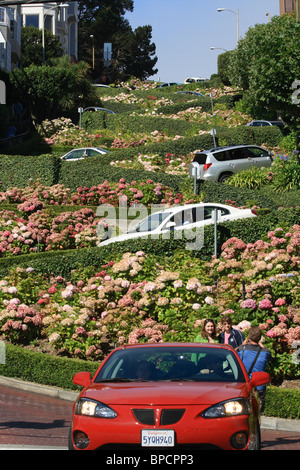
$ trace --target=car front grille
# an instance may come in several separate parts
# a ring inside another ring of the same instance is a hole
[[[160,416],[159,425],[172,425],[177,423],[184,415],[185,409],[162,409]],[[135,417],[141,424],[150,425],[155,425],[156,423],[155,418],[155,414],[154,409],[132,409],[133,413]]]
[[[185,411],[185,409],[163,409],[161,414],[160,423],[162,425],[171,425],[177,423],[182,417]]]

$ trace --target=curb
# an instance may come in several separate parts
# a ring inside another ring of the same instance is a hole
[[[51,397],[73,402],[77,399],[79,392],[69,391],[60,388],[27,382],[12,378],[3,376],[0,376],[0,385],[8,387],[20,389],[21,390],[44,395]],[[261,429],[294,432],[300,433],[300,420],[295,420],[261,416]]]
[[[0,385],[13,388],[19,389],[25,392],[28,391],[28,392],[40,394],[55,398],[73,402],[78,398],[79,392],[69,391],[56,387],[42,385],[30,382],[27,382],[12,378],[3,376],[0,376]]]

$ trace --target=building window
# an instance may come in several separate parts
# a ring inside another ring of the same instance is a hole
[[[6,52],[5,45],[4,43],[0,43],[0,69],[6,70]]]
[[[44,28],[51,32],[52,34],[53,32],[53,17],[49,15],[46,15],[44,19],[45,25],[44,23]]]
[[[35,26],[33,27],[39,28],[39,15],[25,15],[25,25],[26,27],[31,26]]]
[[[6,12],[5,8],[0,8],[0,23],[5,23],[6,19]]]

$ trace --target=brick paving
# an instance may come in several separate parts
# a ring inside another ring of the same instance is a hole
[[[69,427],[71,423],[72,409],[72,403],[70,402],[42,395],[26,392],[16,389],[4,387],[0,386],[0,445],[6,444],[15,445],[63,446],[67,446]]]

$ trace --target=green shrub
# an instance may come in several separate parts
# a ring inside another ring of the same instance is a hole
[[[78,387],[73,384],[73,377],[77,372],[86,371],[91,372],[92,376],[95,373],[99,364],[92,362],[74,359],[59,357],[53,355],[42,353],[21,347],[5,343],[6,360],[4,365],[0,365],[0,375],[10,377],[44,385],[49,385],[71,390],[78,390]]]
[[[271,386],[267,388],[266,401],[265,416],[276,417],[286,419],[300,419],[300,409],[299,405],[300,399],[300,389],[290,389],[280,388]]]
[[[300,166],[298,161],[295,160],[285,163],[279,168],[274,173],[273,177],[272,184],[276,191],[283,192],[289,191],[291,190],[300,189]]]
[[[228,179],[225,183],[230,186],[233,186],[237,188],[242,188],[255,189],[260,188],[270,183],[270,179],[268,179],[268,175],[269,169],[265,168],[252,167],[251,169],[243,171],[234,175]]]
[[[35,156],[22,156],[18,155],[14,156],[0,155],[1,190],[4,190],[10,187],[16,186],[17,187],[23,188],[29,185],[31,181],[35,181],[39,179],[46,185],[50,186],[56,183],[60,167],[60,160],[51,155]]]

